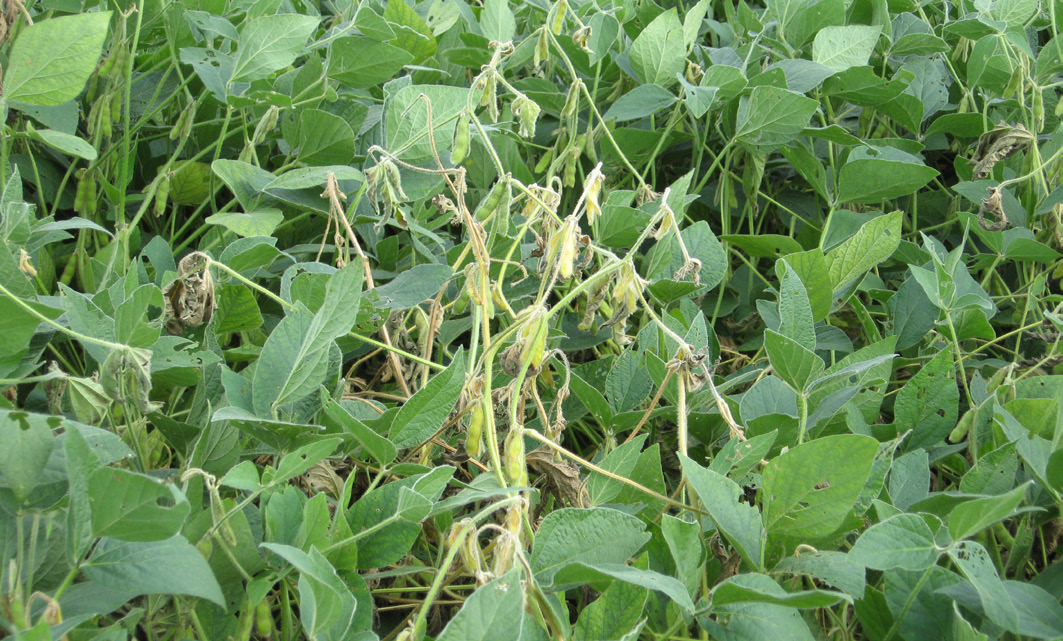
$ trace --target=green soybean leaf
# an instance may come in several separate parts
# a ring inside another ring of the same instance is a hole
[[[405,50],[384,42],[378,42],[370,38],[358,36],[339,38],[332,45],[332,56],[327,75],[352,88],[359,89],[374,87],[392,78],[406,65],[413,61],[413,56]]]
[[[392,462],[397,454],[397,448],[387,439],[374,431],[352,415],[337,402],[330,397],[324,407],[326,415],[336,423],[347,433],[353,436],[361,445],[366,453],[381,465],[386,465]]]
[[[435,53],[438,45],[437,41],[431,30],[417,12],[408,4],[402,0],[388,0],[383,16],[391,25],[396,35],[395,39],[388,42],[412,55],[414,64],[419,64]]]
[[[689,612],[694,611],[694,604],[684,585],[675,578],[652,571],[620,564],[575,562],[567,565],[554,575],[554,588],[610,579],[625,582],[662,593],[677,605]]]
[[[301,303],[278,324],[263,346],[252,382],[253,408],[261,417],[272,417],[281,405],[299,400],[317,389],[325,378],[329,347],[335,339],[346,334],[355,323],[355,315],[351,311],[357,309],[361,295],[362,268],[360,264],[352,263],[330,276],[326,286],[325,299],[317,313],[313,314]]]
[[[730,639],[737,641],[749,641],[769,639],[776,641],[812,641],[813,637],[807,625],[796,608],[770,603],[748,601],[724,604],[713,608],[714,620],[700,617],[699,622],[708,632],[711,638]],[[738,587],[785,599],[787,594],[772,578],[761,574],[749,573],[735,576],[730,581]]]
[[[298,159],[303,162],[316,165],[346,164],[352,160],[354,153],[354,141],[355,133],[343,118],[318,109],[304,109],[299,111],[299,124],[297,136],[289,142],[297,148]]]
[[[102,468],[95,471],[89,479],[89,500],[92,511],[92,530],[95,537],[103,536],[118,540],[143,542],[165,540],[176,534],[183,524],[190,510],[188,501],[176,486],[164,484],[156,479],[127,470],[112,468]]]
[[[874,49],[882,27],[859,25],[825,27],[816,34],[813,44],[812,60],[829,68],[836,72],[841,72],[853,67],[866,65]]]
[[[795,92],[770,86],[758,86],[753,89],[749,95],[741,98],[738,106],[735,138],[739,141],[753,146],[770,148],[782,146],[799,135],[806,126],[818,107],[818,102]]]
[[[733,603],[748,603],[752,602],[765,603],[800,609],[811,609],[829,607],[841,601],[852,602],[852,598],[844,593],[822,590],[809,590],[780,594],[774,591],[769,592],[741,584],[730,579],[716,586],[712,592],[712,605],[717,606]]]
[[[761,567],[763,561],[761,555],[765,534],[760,514],[756,508],[741,501],[742,489],[738,484],[726,477],[702,467],[687,457],[680,455],[680,460],[684,474],[702,502],[716,526],[741,555],[744,560],[755,568]]]
[[[685,70],[686,48],[683,27],[676,10],[670,9],[655,18],[633,41],[630,50],[630,63],[638,79],[644,84],[656,84],[666,88],[676,82],[675,75]]]
[[[122,591],[136,595],[151,594],[178,594],[203,598],[224,607],[225,599],[210,567],[197,550],[180,534],[165,540],[150,542],[122,542],[107,538],[101,539],[90,557],[82,567],[85,576],[97,584],[109,589]]]
[[[895,405],[895,424],[900,432],[913,430],[911,437],[905,442],[905,449],[910,451],[921,448],[929,449],[941,443],[955,426],[958,419],[959,392],[956,385],[956,372],[951,351],[945,348],[919,369],[898,393]]]
[[[357,604],[347,585],[328,561],[316,548],[311,548],[308,553],[294,547],[277,543],[262,543],[263,547],[280,556],[299,571],[300,622],[310,639],[346,639],[354,618]]]
[[[484,37],[502,43],[513,40],[516,30],[516,23],[515,18],[507,0],[485,0],[483,10],[480,16],[480,21]]]
[[[437,637],[437,641],[518,641],[521,637],[522,622],[524,617],[524,600],[520,568],[514,568],[504,575],[480,587],[468,597],[460,609],[447,624],[441,634]]]
[[[795,392],[802,393],[825,369],[825,362],[813,352],[796,341],[770,329],[765,332],[764,346],[771,364],[776,374],[786,382]]]
[[[926,185],[940,173],[927,165],[918,157],[895,148],[868,145],[854,149],[841,169],[838,178],[838,202],[868,204],[912,194]]]
[[[645,118],[675,103],[676,97],[665,88],[657,84],[643,84],[633,89],[610,106],[603,117],[606,121],[614,118],[621,122]]]
[[[3,445],[0,449],[0,478],[19,501],[25,500],[36,486],[51,455],[54,443],[52,430],[60,425],[61,421],[58,417],[51,417],[19,411],[0,410],[0,441]]]
[[[294,14],[279,14],[256,17],[246,22],[241,29],[230,82],[248,82],[263,78],[291,64],[303,51],[307,41],[317,27],[319,21],[317,17]]]
[[[793,340],[807,349],[814,351],[816,347],[816,335],[813,323],[813,315],[808,293],[801,279],[785,259],[781,259],[776,266],[776,271],[780,274],[779,297],[779,308],[780,322],[779,333]]]
[[[972,541],[962,541],[954,548],[949,550],[949,556],[975,588],[981,601],[983,609],[990,620],[1007,630],[1016,630],[1018,626],[1018,614],[1000,578],[987,550],[979,543]]]
[[[267,485],[276,485],[302,474],[324,459],[332,453],[340,442],[339,438],[327,438],[300,447],[282,457],[276,469],[272,474],[267,471],[263,476],[263,483]]]
[[[3,79],[5,101],[16,101],[32,105],[51,106],[63,104],[79,95],[96,66],[106,37],[112,11],[103,11],[43,20],[22,29],[11,48]]]
[[[30,122],[26,123],[27,132],[31,138],[38,140],[68,155],[91,161],[95,161],[98,155],[96,149],[86,141],[76,136],[62,132],[46,129],[39,130],[34,128]]]
[[[415,446],[427,440],[442,427],[458,399],[465,381],[464,359],[459,352],[448,368],[434,377],[403,404],[392,422],[388,439],[399,449]]]
[[[573,632],[573,641],[609,641],[623,637],[633,630],[641,628],[640,621],[645,622],[643,618],[648,591],[637,585],[618,581],[613,583],[602,593],[600,597],[581,611]]]
[[[865,435],[844,434],[824,437],[802,444],[771,460],[763,472],[764,502],[764,526],[770,534],[807,541],[829,536],[842,526],[853,507],[869,476],[878,448],[878,441]]]
[[[961,540],[973,535],[995,523],[1003,520],[1013,515],[1015,510],[1022,501],[1027,490],[1032,481],[1030,481],[1002,495],[971,500],[956,506],[949,515],[948,522],[949,534],[956,540]]]
[[[424,98],[419,98],[423,94],[431,104],[433,133],[437,148],[447,148],[452,140],[458,113],[465,108],[469,95],[469,89],[462,87],[427,85],[411,85],[398,90],[388,101],[386,111],[386,132],[389,149],[395,149],[402,159],[408,162],[417,162],[430,159],[432,154],[428,123],[428,106]],[[394,3],[402,0],[390,0],[389,6]]]
[[[786,557],[772,570],[772,574],[787,574],[808,576],[842,590],[851,595],[859,598],[864,595],[866,584],[865,576],[866,570],[864,566],[852,560],[847,553],[825,550],[817,552],[810,552],[806,550],[797,555]]]
[[[553,511],[543,519],[536,536],[530,562],[538,581],[543,585],[550,586],[556,574],[567,565],[578,562],[589,564],[623,564],[645,544],[650,535],[644,532],[645,526],[639,519],[619,511],[603,507],[585,509],[564,508]]]
[[[846,240],[826,254],[828,270],[836,294],[848,283],[863,276],[867,271],[893,254],[900,244],[902,216],[900,210],[889,214],[873,218],[862,225],[855,235]]]
[[[898,514],[874,525],[860,535],[848,556],[855,562],[873,569],[884,570],[898,568],[910,570],[923,570],[936,563],[940,551],[936,547],[933,534],[923,518],[914,514]]]

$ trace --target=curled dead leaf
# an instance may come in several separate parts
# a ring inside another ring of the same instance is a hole
[[[973,178],[977,180],[983,179],[989,176],[996,164],[1008,157],[1026,148],[1035,142],[1036,137],[1021,124],[1014,127],[1001,123],[980,137],[978,144],[969,164],[974,165]]]
[[[178,278],[163,288],[165,327],[170,334],[181,334],[186,328],[198,326],[209,321],[216,307],[214,283],[209,271],[209,258],[203,252],[193,252],[181,259],[178,268]]]

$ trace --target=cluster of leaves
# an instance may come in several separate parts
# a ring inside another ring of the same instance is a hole
[[[5,0],[0,15],[3,133],[0,143],[0,383],[0,629],[18,639],[572,640],[715,638],[737,640],[1062,638],[1063,377],[1060,366],[1063,169],[1063,3],[1058,0],[699,0],[482,0],[311,2],[304,0]]]

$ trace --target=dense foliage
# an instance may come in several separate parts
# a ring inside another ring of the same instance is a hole
[[[1063,377],[1061,363],[1063,1],[1055,0],[637,0],[325,0],[4,0],[0,18],[3,132],[0,158],[0,630],[18,639],[540,640],[730,639],[735,641],[1045,639],[1062,638]]]

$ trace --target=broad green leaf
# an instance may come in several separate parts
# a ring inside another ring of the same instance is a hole
[[[443,425],[458,399],[465,382],[465,368],[464,359],[459,354],[445,370],[435,375],[430,381],[403,404],[392,422],[388,439],[399,449],[415,446],[425,441],[435,434]]]
[[[386,131],[389,150],[408,162],[419,162],[431,159],[431,143],[428,138],[428,108],[426,100],[431,102],[432,128],[437,149],[446,149],[452,140],[458,114],[466,105],[469,95],[469,89],[462,87],[427,85],[413,85],[402,88],[388,100],[386,111]],[[402,0],[390,0],[393,4]]]
[[[412,7],[402,0],[388,0],[383,16],[394,30],[396,37],[390,43],[413,56],[413,64],[419,64],[435,53],[437,48],[437,41],[430,28]]]
[[[899,625],[900,639],[932,639],[936,641],[950,641],[951,621],[942,615],[951,609],[954,599],[943,592],[965,582],[961,576],[940,566],[932,566],[928,570],[912,571],[898,569],[886,571],[884,575],[884,602],[878,602],[885,609],[887,629],[905,607],[905,603],[910,603],[907,614]],[[923,579],[924,572],[929,572],[928,578]]]
[[[979,543],[972,541],[962,541],[954,548],[949,550],[949,556],[957,566],[962,574],[968,579],[975,588],[981,601],[983,609],[990,620],[1007,630],[1016,630],[1018,626],[1018,614],[1000,578],[987,550]]]
[[[934,326],[940,314],[939,308],[933,304],[922,287],[913,276],[904,281],[891,298],[889,304],[893,317],[892,333],[897,336],[897,349],[902,350],[918,344]]]
[[[274,417],[278,408],[282,405],[299,400],[317,388],[324,380],[330,344],[350,330],[356,320],[352,310],[357,309],[361,295],[362,266],[355,262],[331,275],[328,281],[324,303],[315,315],[300,303],[277,326],[264,344],[252,382],[253,409],[261,417]]]
[[[246,491],[257,491],[261,489],[261,481],[258,469],[252,460],[246,460],[241,462],[229,470],[224,477],[220,479],[219,483],[226,486]]]
[[[295,477],[303,474],[331,454],[340,442],[339,438],[326,438],[300,447],[282,457],[274,472],[267,471],[263,476],[263,483],[267,485],[277,485]]]
[[[779,35],[794,48],[801,47],[814,35],[824,28],[833,25],[844,24],[846,5],[840,0],[772,0],[768,5],[772,13],[781,23]]]
[[[869,204],[909,195],[921,189],[939,174],[937,170],[927,166],[918,157],[890,147],[868,145],[854,149],[839,172],[838,202]]]
[[[892,465],[889,484],[889,493],[894,506],[902,510],[906,510],[913,504],[927,497],[931,481],[931,477],[928,454],[925,450],[920,449],[908,453],[896,459]]]
[[[779,294],[779,310],[780,322],[779,333],[793,340],[808,350],[814,351],[816,347],[816,335],[813,323],[813,317],[809,295],[801,279],[785,259],[781,259],[776,265],[776,272],[780,275]]]
[[[812,60],[829,68],[836,72],[841,72],[853,67],[866,65],[874,49],[882,27],[859,25],[825,27],[816,34],[813,44]]]
[[[680,460],[684,474],[719,530],[740,553],[745,561],[757,569],[763,564],[762,551],[765,535],[760,514],[756,507],[741,502],[742,490],[738,484],[726,477],[702,467],[690,459],[680,455]]]
[[[207,563],[197,550],[181,534],[165,540],[152,542],[122,542],[107,538],[101,539],[95,548],[92,555],[82,567],[85,577],[106,588],[123,591],[136,595],[151,594],[176,594],[203,598],[224,607],[225,601],[217,581]]]
[[[4,443],[0,450],[0,479],[6,487],[10,488],[18,501],[24,501],[36,486],[52,453],[54,442],[52,430],[61,424],[60,417],[51,417],[20,411],[0,410],[0,443]]]
[[[1016,61],[1009,52],[1011,47],[1006,37],[1002,34],[991,34],[978,39],[969,53],[967,72],[967,81],[969,86],[976,87],[995,96],[1002,96],[1017,65]]]
[[[513,40],[516,33],[516,23],[515,18],[507,0],[485,0],[480,17],[480,22],[484,37],[500,43],[504,43]]]
[[[1041,639],[1058,638],[1063,636],[1063,609],[1057,597],[1038,586],[1030,583],[1009,580],[1003,582],[1006,590],[1018,615],[1017,634]]]
[[[413,56],[405,50],[387,43],[360,36],[343,37],[333,43],[328,75],[338,81],[352,88],[361,89],[374,87],[394,77],[406,65],[413,61]]]
[[[274,543],[262,543],[263,547],[282,557],[299,571],[300,622],[310,639],[347,639],[356,610],[356,602],[348,587],[328,561],[316,548],[311,548],[308,553],[291,546]]]
[[[909,451],[921,448],[928,449],[941,443],[956,425],[958,417],[959,392],[956,386],[956,373],[951,350],[943,349],[921,368],[905,384],[898,394],[895,403],[895,424],[904,430],[914,430],[911,436],[903,446]]]
[[[645,544],[650,535],[644,532],[645,526],[639,519],[619,511],[602,507],[585,509],[564,508],[553,511],[544,518],[536,535],[530,562],[538,581],[544,585],[552,585],[554,577],[560,570],[571,563],[602,564],[623,564]]]
[[[656,84],[667,88],[676,82],[676,74],[684,72],[686,64],[686,51],[684,31],[676,10],[672,9],[658,15],[632,42],[629,52],[631,66],[639,80],[644,84]]]
[[[91,161],[95,161],[98,155],[95,148],[85,140],[73,135],[49,129],[36,130],[30,122],[26,123],[27,132],[31,138],[38,140],[68,155]]]
[[[597,463],[599,467],[627,479],[637,463],[646,437],[642,435],[631,441],[621,444]],[[591,474],[586,482],[587,495],[592,506],[610,502],[618,495],[625,485],[609,477],[599,474]]]
[[[525,615],[523,589],[520,568],[514,568],[504,575],[480,587],[468,597],[460,609],[447,624],[436,641],[518,641],[521,637],[522,622]]]
[[[632,410],[648,398],[652,391],[652,381],[645,375],[645,371],[642,366],[642,358],[641,354],[631,349],[627,349],[614,362],[606,378],[604,393],[614,414]]]
[[[6,338],[0,345],[0,376],[7,376],[19,369],[22,359],[29,350],[31,340],[40,324],[40,319],[7,296],[2,296],[0,300],[0,334]],[[34,309],[54,319],[60,312],[51,308],[24,301]]]
[[[574,562],[567,565],[554,575],[554,590],[567,586],[611,579],[628,583],[659,592],[665,595],[674,603],[688,612],[693,612],[695,606],[684,585],[674,578],[652,571],[620,564]]]
[[[940,551],[936,547],[933,534],[923,518],[914,514],[898,514],[874,525],[860,535],[848,556],[855,562],[873,569],[884,570],[899,568],[910,570],[923,570],[936,563]]]
[[[455,273],[449,265],[432,264],[415,266],[402,272],[388,283],[366,292],[364,298],[379,309],[408,309],[435,297]]]
[[[699,622],[707,631],[711,638],[738,641],[812,641],[814,637],[797,609],[771,603],[753,602],[738,602],[713,607],[713,619],[699,618]],[[745,573],[736,576],[729,580],[738,587],[785,599],[787,594],[774,580],[767,576],[755,573]]]
[[[219,225],[242,237],[270,236],[280,223],[284,221],[284,215],[277,209],[264,209],[257,211],[244,213],[232,212],[213,214],[203,220],[208,224]]]
[[[901,236],[902,213],[898,211],[889,214],[872,218],[862,225],[857,233],[826,254],[828,270],[836,295],[846,284],[863,276],[867,271],[893,254],[900,244]]]
[[[321,165],[341,164],[349,163],[353,158],[355,133],[344,119],[325,111],[314,109],[301,109],[299,113],[298,137],[288,142],[298,148],[298,159],[306,164]]]
[[[372,430],[352,415],[333,399],[329,398],[324,407],[326,415],[338,424],[343,430],[354,438],[372,458],[382,465],[386,465],[392,462],[397,454],[397,448],[389,440]]]
[[[688,82],[684,76],[678,73],[676,77],[683,89],[683,101],[694,117],[699,118],[703,117],[713,105],[719,91],[718,87],[695,86]]]
[[[763,472],[764,504],[764,526],[770,534],[807,541],[829,536],[842,526],[853,507],[870,473],[878,448],[877,440],[867,436],[851,434],[824,437],[802,444],[771,460]]]
[[[606,120],[615,119],[621,122],[645,118],[671,105],[676,101],[676,97],[666,89],[657,84],[644,84],[636,87],[613,103],[602,117]]]
[[[818,102],[795,92],[770,86],[758,86],[753,89],[749,95],[741,98],[738,106],[735,136],[736,140],[753,146],[772,148],[785,144],[801,133],[818,107]]]
[[[689,255],[701,261],[700,282],[701,288],[713,288],[722,281],[727,269],[727,262],[725,250],[706,221],[701,220],[683,229],[681,234]],[[644,275],[655,284],[659,281],[674,282],[670,280],[684,266],[684,257],[674,234],[670,234],[650,249]],[[672,185],[673,189],[672,196],[683,204],[691,174],[687,174],[684,178]],[[681,283],[690,286],[689,292],[698,291],[688,277]],[[672,204],[673,209],[681,218],[683,209]],[[654,289],[652,284],[650,290]]]
[[[10,50],[3,79],[4,99],[33,105],[50,106],[63,104],[79,95],[96,66],[107,34],[112,11],[103,11],[41,20],[21,30]]]
[[[93,539],[91,531],[91,510],[89,490],[89,481],[94,472],[102,467],[102,462],[80,430],[74,429],[66,432],[63,442],[66,472],[69,485],[69,504],[67,514],[67,560],[72,563],[81,558],[82,554]]]
[[[976,499],[957,505],[950,514],[948,520],[949,533],[955,541],[962,540],[975,534],[995,523],[1012,516],[1015,510],[1022,501],[1032,480],[1004,494],[998,496]]]
[[[776,567],[772,570],[772,574],[786,574],[807,576],[842,590],[858,598],[864,595],[866,583],[865,577],[866,571],[864,566],[855,562],[844,552],[823,550],[818,552],[811,552],[804,550],[799,554],[782,559]]]
[[[817,322],[826,318],[830,312],[832,303],[832,288],[826,260],[822,251],[817,248],[806,251],[797,251],[787,254],[785,260],[793,269],[800,278],[808,295],[813,318]]]
[[[771,364],[776,374],[786,382],[797,393],[803,392],[825,369],[824,360],[811,351],[794,340],[769,329],[765,331],[764,345]]]
[[[620,24],[616,17],[610,14],[595,11],[588,22],[591,28],[591,34],[586,45],[594,52],[589,57],[589,62],[593,64],[607,57],[610,49],[617,39],[620,32]]]
[[[153,478],[127,470],[112,468],[102,468],[95,471],[89,479],[89,499],[92,511],[92,528],[94,536],[138,542],[166,540],[176,534],[183,524],[190,510],[189,502],[175,485],[167,485]]]
[[[717,606],[735,603],[768,603],[792,608],[805,609],[812,609],[829,607],[841,601],[852,602],[852,598],[844,593],[822,590],[809,590],[794,592],[778,593],[774,591],[764,591],[757,588],[744,585],[730,579],[718,585],[712,590],[712,605]]]
[[[611,641],[620,638],[638,626],[643,617],[648,594],[646,589],[633,584],[618,581],[613,583],[603,592],[599,598],[584,608],[580,613],[573,632],[573,641]]]
[[[318,26],[318,17],[294,14],[277,14],[254,18],[245,23],[241,29],[230,82],[247,82],[268,77],[271,74],[291,64],[303,51],[308,40]]]
[[[695,521],[689,521],[665,514],[659,523],[662,536],[674,561],[676,577],[681,581],[691,595],[696,594],[699,587],[705,554],[701,539],[702,529],[701,524]]]

